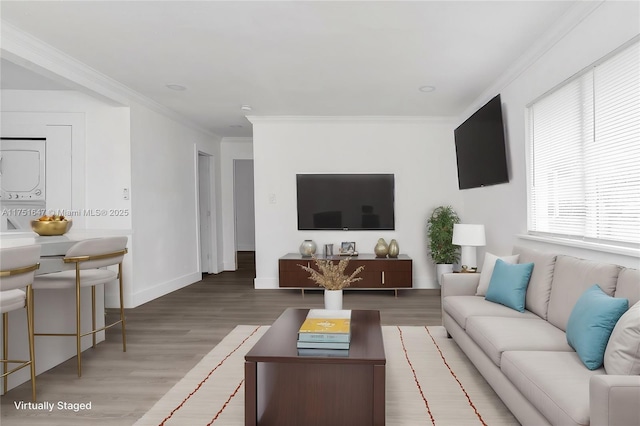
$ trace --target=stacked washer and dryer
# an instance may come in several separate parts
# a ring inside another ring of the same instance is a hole
[[[45,138],[22,138],[2,137],[0,141],[0,231],[31,230],[30,221],[46,213],[46,194],[45,181],[46,163]]]

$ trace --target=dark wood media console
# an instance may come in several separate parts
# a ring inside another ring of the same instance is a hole
[[[396,295],[398,289],[407,288],[412,288],[412,260],[409,256],[400,254],[397,258],[378,258],[373,254],[360,254],[351,258],[345,273],[350,273],[363,264],[364,269],[358,276],[363,279],[352,284],[346,289],[383,289],[394,290]],[[309,274],[297,265],[301,264],[317,269],[312,258],[302,256],[296,253],[289,253],[279,259],[279,288],[294,288],[301,289],[303,293],[305,289],[319,289],[318,285],[309,279]],[[331,256],[332,261],[338,262],[344,256]]]

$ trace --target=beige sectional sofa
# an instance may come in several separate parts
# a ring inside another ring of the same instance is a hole
[[[442,306],[443,324],[448,332],[519,421],[525,425],[610,425],[623,426],[640,425],[640,377],[637,373],[640,361],[632,361],[634,374],[608,375],[604,366],[594,370],[587,369],[578,355],[568,343],[565,332],[573,307],[586,289],[597,283],[608,296],[628,299],[630,308],[640,300],[640,270],[524,248],[515,248],[513,253],[519,255],[518,263],[535,263],[526,292],[525,309],[523,313],[476,295],[481,274],[443,274],[442,279]],[[640,339],[635,349],[637,358],[640,347]],[[636,308],[628,314],[640,313]],[[604,362],[616,362],[613,357]],[[613,334],[606,351],[612,344]],[[622,331],[614,330],[618,337]]]

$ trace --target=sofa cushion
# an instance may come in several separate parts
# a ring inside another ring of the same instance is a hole
[[[574,348],[586,367],[592,370],[603,366],[604,354],[610,335],[618,320],[628,310],[628,303],[627,299],[614,298],[604,293],[597,284],[585,291],[575,304],[569,319],[566,332],[567,342]]]
[[[540,318],[528,311],[521,313],[505,306],[488,301],[484,297],[476,296],[448,296],[443,299],[443,310],[451,316],[458,324],[461,328],[466,329],[466,323],[468,318],[475,316],[487,316],[509,318],[528,318],[535,319]]]
[[[615,265],[580,259],[570,256],[558,255],[555,265],[548,310],[548,321],[558,328],[566,331],[567,323],[572,310],[576,302],[585,290],[595,284],[599,285],[606,294],[613,295],[615,290],[619,267]]]
[[[467,319],[467,325],[466,332],[492,361],[499,367],[502,354],[506,351],[518,350],[563,351],[573,351],[566,341],[565,333],[541,318],[511,318],[507,320],[503,317],[485,317],[475,316]]]
[[[518,263],[519,255],[515,255],[505,256],[499,257],[495,255],[490,253],[486,253],[485,256],[482,268],[480,272],[480,278],[476,293],[476,295],[481,296],[485,296],[488,289],[489,285],[494,269],[496,262],[496,260],[501,259],[505,262],[509,264],[513,264]]]
[[[589,425],[590,421],[589,380],[594,375],[605,374],[604,369],[592,370],[586,369],[575,352],[557,351],[507,351],[502,354],[501,370],[517,389],[548,419],[551,424],[562,425]]]
[[[487,300],[505,305],[520,312],[524,312],[525,308],[525,303],[526,291],[534,264],[533,263],[523,264],[508,264],[502,260],[498,259],[495,266],[486,296]]]
[[[551,287],[556,259],[556,255],[538,250],[520,247],[515,246],[513,252],[519,255],[518,263],[535,263],[527,290],[525,308],[544,319],[547,319],[548,306],[551,292]]]
[[[604,366],[607,374],[626,375],[640,375],[640,302],[638,302],[624,313],[616,324],[610,337],[604,355]]]
[[[615,297],[621,298],[625,298],[629,301],[629,305],[632,306],[636,304],[640,299],[640,270],[629,268],[622,268],[619,273],[615,293]]]

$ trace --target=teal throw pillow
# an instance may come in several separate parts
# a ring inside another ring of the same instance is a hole
[[[534,265],[534,263],[518,264],[508,264],[501,259],[497,259],[495,265],[489,284],[485,299],[497,303],[504,305],[520,312],[525,312],[525,306],[526,292]]]
[[[629,303],[627,299],[610,297],[596,284],[585,291],[577,301],[571,313],[567,324],[566,335],[568,344],[575,349],[579,357],[589,370],[599,369],[603,364],[605,350],[612,331],[620,317],[627,311]]]

